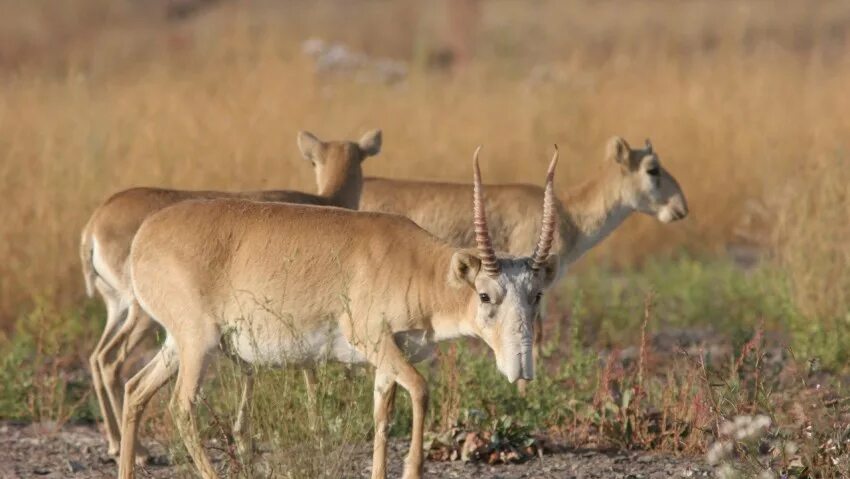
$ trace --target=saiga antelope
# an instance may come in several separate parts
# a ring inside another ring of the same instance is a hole
[[[357,210],[362,186],[362,161],[380,152],[382,137],[379,129],[365,134],[357,143],[341,141],[323,142],[309,132],[299,132],[297,139],[301,154],[314,165],[318,194],[279,190],[235,193],[216,191],[191,191],[150,188],[134,188],[117,193],[96,209],[82,232],[81,257],[87,292],[91,296],[96,289],[106,303],[107,319],[103,333],[90,358],[94,387],[106,428],[109,455],[117,455],[120,442],[120,423],[123,395],[123,386],[119,377],[122,365],[128,353],[145,337],[155,329],[155,324],[144,314],[133,315],[133,320],[124,321],[133,298],[127,262],[132,240],[144,219],[155,212],[175,203],[191,199],[222,197],[343,207]],[[146,452],[139,448],[139,460],[143,462]]]
[[[534,378],[531,358],[532,322],[544,291],[557,275],[558,257],[549,254],[557,222],[553,184],[557,153],[549,167],[544,195],[541,232],[530,258],[495,254],[485,217],[477,150],[474,159],[473,215],[476,249],[457,249],[439,240],[403,216],[296,205],[230,200],[202,200],[179,203],[148,217],[134,238],[129,261],[135,300],[129,315],[141,308],[165,328],[168,337],[159,353],[126,384],[119,467],[120,478],[133,478],[133,454],[139,422],[146,405],[155,392],[177,373],[172,409],[180,435],[203,478],[218,477],[201,445],[194,408],[204,372],[212,355],[219,349],[247,364],[278,366],[308,364],[325,360],[371,363],[376,369],[374,388],[375,429],[372,478],[384,478],[390,403],[398,383],[410,393],[413,412],[412,439],[403,477],[418,478],[422,473],[424,420],[428,401],[427,383],[411,364],[429,355],[436,342],[461,336],[478,336],[493,350],[498,368],[509,381]]]
[[[555,202],[559,220],[559,228],[554,240],[554,249],[560,257],[562,271],[605,238],[635,211],[656,217],[660,222],[667,223],[687,217],[688,211],[685,196],[677,181],[662,165],[649,140],[643,149],[632,149],[624,138],[614,137],[607,142],[604,162],[600,173],[567,192],[563,202]],[[406,216],[431,233],[457,247],[473,245],[473,233],[469,226],[471,219],[469,211],[456,207],[468,196],[469,184],[366,178],[360,206],[361,211],[378,211]],[[487,185],[487,209],[492,212],[489,219],[494,247],[498,250],[519,254],[532,248],[539,232],[540,213],[538,207],[545,191],[538,186],[515,184],[511,185]],[[535,322],[535,357],[541,342],[542,320],[539,316]]]

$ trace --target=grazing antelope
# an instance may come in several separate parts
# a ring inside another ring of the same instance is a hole
[[[554,249],[560,257],[562,271],[605,238],[635,211],[654,216],[664,224],[684,218],[689,213],[685,197],[675,178],[663,166],[648,139],[644,149],[632,149],[624,139],[614,136],[608,141],[601,173],[568,192],[562,202],[555,203],[560,225],[554,240]],[[473,241],[470,212],[458,207],[468,195],[469,184],[366,178],[360,206],[361,211],[376,211],[404,215],[428,231],[458,247],[470,246]],[[512,185],[488,185],[487,208],[492,213],[489,219],[493,244],[497,250],[518,254],[531,249],[537,237],[540,214],[537,206],[545,193],[538,186],[516,184]],[[541,342],[541,318],[535,320],[535,357]]]
[[[122,365],[128,353],[145,337],[155,330],[155,324],[145,314],[127,315],[133,299],[127,262],[132,241],[144,219],[150,215],[172,204],[191,199],[220,197],[332,206],[357,209],[362,187],[362,161],[380,152],[382,138],[380,129],[366,133],[357,143],[340,141],[324,142],[309,132],[300,132],[297,138],[299,149],[304,157],[314,165],[318,190],[318,195],[284,190],[235,193],[216,191],[189,191],[148,188],[134,188],[117,193],[96,209],[82,232],[81,256],[87,291],[90,297],[96,288],[106,303],[107,317],[105,329],[90,359],[95,391],[106,426],[109,454],[117,456],[120,442],[120,423],[123,395],[123,387],[119,377]],[[140,462],[145,460],[146,452],[141,447],[138,451]]]
[[[427,383],[411,364],[428,356],[438,341],[464,336],[480,337],[494,352],[498,369],[511,382],[533,378],[531,323],[542,295],[557,275],[558,257],[549,254],[557,222],[553,184],[557,153],[548,169],[540,234],[530,258],[495,254],[485,216],[477,149],[474,158],[473,215],[476,249],[456,249],[431,235],[407,218],[396,215],[227,199],[188,201],[169,207],[147,218],[133,240],[129,263],[135,300],[131,315],[140,307],[165,328],[168,337],[159,353],[126,384],[119,466],[120,478],[133,478],[133,457],[139,420],[151,396],[177,372],[172,408],[178,431],[203,478],[218,477],[201,445],[194,405],[209,358],[219,350],[250,365],[292,366],[331,360],[353,363],[368,362],[376,368],[374,391],[375,429],[372,478],[386,477],[386,446],[390,406],[398,383],[410,393],[413,412],[412,439],[403,477],[418,478],[422,474],[424,421],[428,399]]]

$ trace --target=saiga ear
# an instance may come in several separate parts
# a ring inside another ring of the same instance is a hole
[[[449,282],[456,287],[467,285],[474,289],[475,280],[481,268],[481,261],[475,253],[466,250],[462,250],[454,253],[452,257],[449,273]]]
[[[297,136],[297,141],[298,147],[304,159],[314,162],[319,155],[319,151],[322,145],[322,141],[317,138],[316,136],[309,132],[305,131],[300,131]]]
[[[606,159],[615,161],[624,167],[629,168],[630,166],[631,149],[626,140],[617,136],[609,140],[606,146]]]
[[[364,156],[363,159],[367,157],[377,155],[380,151],[382,144],[382,131],[378,129],[367,132],[367,133],[362,136],[358,143],[360,149]]]

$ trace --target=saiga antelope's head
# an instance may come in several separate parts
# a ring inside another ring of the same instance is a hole
[[[499,369],[511,383],[519,379],[531,380],[534,376],[532,350],[534,319],[540,306],[542,295],[557,276],[558,260],[557,255],[549,255],[556,227],[555,198],[553,188],[554,171],[557,160],[557,149],[548,170],[543,208],[543,216],[541,233],[534,251],[530,257],[514,257],[495,253],[488,229],[482,194],[481,178],[478,163],[479,146],[474,155],[474,225],[477,248],[454,253],[450,270],[453,282],[470,288],[470,308],[476,310],[469,329],[477,336],[483,339],[494,352]]]
[[[332,191],[337,191],[345,184],[362,183],[362,163],[366,158],[376,155],[380,152],[382,141],[382,135],[381,130],[372,130],[363,135],[359,142],[337,141],[322,141],[310,132],[300,131],[297,137],[297,143],[303,157],[313,165],[319,194],[323,195]]]
[[[616,162],[619,166],[621,178],[621,196],[626,204],[637,211],[654,216],[664,224],[685,218],[688,214],[688,207],[684,194],[675,178],[663,167],[657,154],[653,149],[651,142],[647,138],[644,149],[632,149],[626,141],[618,136],[608,141],[606,156],[608,160]]]

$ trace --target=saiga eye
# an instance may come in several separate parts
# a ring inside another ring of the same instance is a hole
[[[481,293],[480,292],[479,297],[482,303],[489,303],[492,301],[487,293]]]

